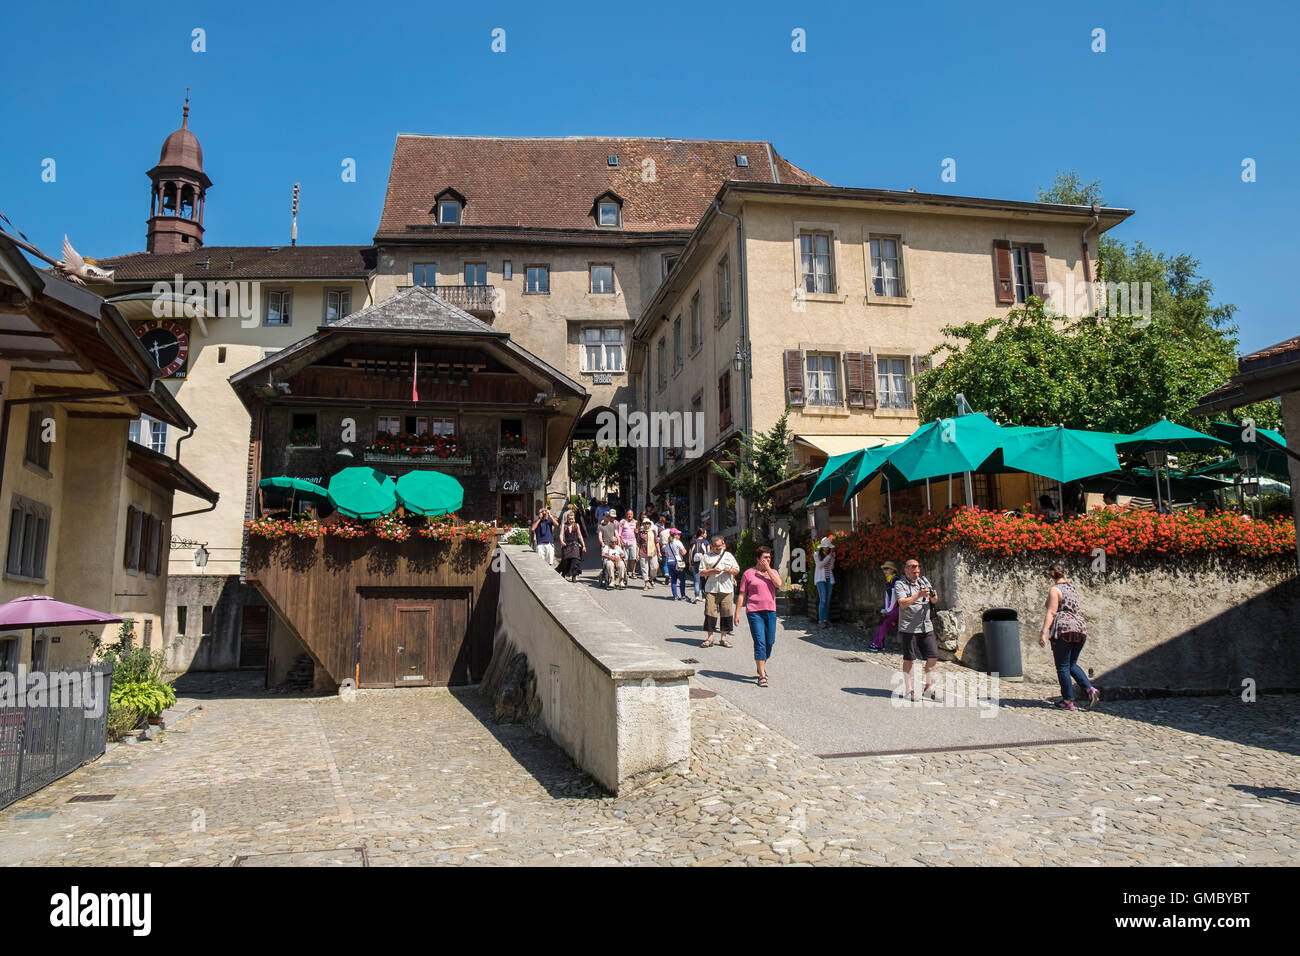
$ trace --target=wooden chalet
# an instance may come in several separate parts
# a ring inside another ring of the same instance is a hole
[[[466,490],[459,519],[491,522],[505,516],[534,514],[588,399],[583,387],[511,341],[511,337],[443,300],[430,288],[414,287],[333,323],[231,377],[231,384],[252,416],[248,474],[249,519],[259,515],[259,480],[284,475],[325,482],[343,468],[365,464],[396,479],[412,469],[435,469],[457,477]],[[451,685],[477,682],[490,658],[496,609],[496,575],[490,571],[492,545],[465,541],[447,542],[415,536],[399,543],[368,535],[353,539],[248,539],[245,550],[245,580],[260,591],[275,615],[270,642],[272,676],[305,651],[315,664],[318,686],[352,677],[361,686]],[[438,453],[411,452],[437,444]]]

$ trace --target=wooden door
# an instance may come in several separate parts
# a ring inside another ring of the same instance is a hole
[[[400,686],[427,686],[432,682],[429,669],[431,648],[434,643],[434,607],[428,604],[411,604],[400,602],[394,607],[395,683]]]
[[[265,668],[267,664],[269,607],[262,605],[246,605],[242,609],[242,616],[239,666]]]
[[[368,597],[363,600],[359,683],[361,687],[392,687],[395,679],[396,658],[393,623],[393,600],[377,597]]]
[[[469,637],[470,595],[465,589],[365,589],[361,595],[360,687],[425,686],[454,686],[471,683],[471,649]]]

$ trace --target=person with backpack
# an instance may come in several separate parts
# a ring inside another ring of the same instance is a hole
[[[1046,576],[1052,579],[1047,598],[1045,615],[1038,643],[1040,647],[1045,647],[1050,639],[1062,697],[1055,707],[1070,711],[1076,710],[1074,702],[1074,682],[1078,683],[1088,696],[1088,706],[1091,710],[1100,699],[1100,692],[1090,681],[1086,673],[1077,663],[1087,638],[1086,627],[1077,591],[1067,579],[1062,564],[1054,563],[1046,570]]]
[[[689,557],[693,580],[694,595],[691,603],[698,603],[703,594],[700,573],[700,562],[709,552],[710,548],[707,527],[703,525],[698,529],[696,538],[692,542]]]
[[[888,560],[882,563],[881,567],[885,580],[883,599],[882,617],[869,650],[878,652],[883,651],[884,640],[891,627],[897,627],[899,619],[899,612],[893,584],[898,574],[898,569],[895,562]]]

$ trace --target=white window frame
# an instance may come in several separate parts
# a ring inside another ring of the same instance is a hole
[[[439,224],[448,225],[459,225],[463,224],[463,206],[459,201],[452,198],[439,199],[438,208],[438,218]],[[446,214],[448,207],[454,210],[454,218],[449,218]]]
[[[604,228],[618,228],[621,224],[621,210],[618,203],[611,200],[602,200],[597,205],[597,226]],[[606,221],[606,211],[612,211],[612,221]]]
[[[875,359],[876,367],[873,371],[876,385],[876,399],[877,409],[911,409],[913,405],[910,385],[909,364],[912,360],[910,356],[888,355],[877,355]],[[892,363],[897,362],[901,371],[897,371],[892,367],[887,371],[882,370],[882,365],[887,362]],[[894,386],[901,381],[901,396]]]
[[[868,238],[868,261],[869,267],[868,282],[869,296],[876,298],[900,299],[907,297],[906,275],[904,257],[904,243],[901,235],[885,234],[871,234]],[[894,277],[884,276],[884,264],[888,261],[894,261]],[[893,243],[895,256],[891,257],[884,255],[884,243]],[[876,283],[879,279],[882,287],[877,292]],[[891,282],[895,284],[893,292],[889,291]]]
[[[292,326],[292,304],[293,294],[291,289],[275,289],[266,291],[266,310],[264,320],[265,326],[286,327]],[[272,321],[273,302],[279,302],[278,314],[280,317],[280,321]]]
[[[693,295],[689,307],[691,340],[690,353],[693,354],[701,348],[703,340],[701,292],[697,290]]]
[[[840,357],[837,353],[823,352],[806,352],[805,357],[804,377],[805,381],[805,405],[813,407],[839,407],[843,405],[843,397],[839,384],[839,373]],[[812,368],[815,362],[816,369]]]
[[[615,293],[616,289],[615,269],[613,263],[589,263],[589,294],[600,295],[611,295]],[[598,291],[595,286],[595,269],[608,269],[610,278],[610,287],[608,290]]]
[[[719,261],[715,270],[716,298],[717,307],[716,314],[716,324],[720,325],[726,322],[731,313],[732,304],[729,255],[724,255]]]
[[[582,328],[579,334],[580,362],[582,371],[593,373],[598,372],[621,373],[625,371],[623,360],[623,331],[620,327],[600,326],[591,326]],[[593,365],[590,356],[594,348],[598,365]]]
[[[1034,294],[1033,287],[1032,269],[1030,263],[1029,243],[1011,242],[1010,246],[1013,286],[1015,303],[1019,305],[1027,302],[1029,297]]]
[[[533,264],[525,266],[525,284],[524,295],[549,295],[551,287],[549,274],[550,270],[548,264]],[[535,272],[544,277],[544,288],[532,289]]]
[[[800,256],[800,273],[799,286],[807,295],[837,295],[837,288],[835,262],[836,238],[832,231],[816,229],[801,229],[798,238],[798,244]],[[825,240],[826,250],[823,254],[817,251],[818,240]],[[825,271],[818,271],[819,259],[825,258]],[[808,245],[811,251],[805,251],[805,239],[809,240]],[[809,261],[813,271],[808,271]],[[811,278],[813,288],[808,287]],[[829,288],[818,288],[824,284]]]
[[[352,311],[351,304],[352,289],[340,288],[327,288],[323,297],[324,307],[323,319],[325,324],[329,324],[347,316]],[[330,317],[332,296],[337,299],[334,318]]]

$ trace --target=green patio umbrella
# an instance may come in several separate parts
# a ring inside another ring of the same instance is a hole
[[[888,510],[892,518],[892,491],[910,487],[913,483],[904,478],[889,461],[890,454],[902,445],[893,444],[867,449],[845,492],[845,501],[855,496],[879,475],[886,492]]]
[[[1169,421],[1163,415],[1160,420],[1124,438],[1120,438],[1115,441],[1116,450],[1146,455],[1153,470],[1163,466],[1163,456],[1169,452],[1188,452],[1219,448],[1229,445],[1226,441]],[[1156,501],[1159,508],[1161,501],[1158,471],[1156,477]],[[1166,472],[1166,486],[1169,477]]]
[[[1113,441],[1091,432],[1057,427],[1023,430],[1005,437],[1001,454],[1006,465],[1017,470],[1049,478],[1061,484],[1100,474],[1120,470],[1120,465]]]
[[[283,493],[286,497],[319,502],[324,502],[328,500],[328,491],[318,484],[307,479],[287,476],[277,476],[263,479],[259,481],[259,487],[274,489]]]
[[[927,423],[889,454],[888,461],[907,481],[943,477],[975,470],[1000,447],[1005,437],[998,425],[981,412]]]
[[[357,466],[343,469],[330,478],[328,484],[329,501],[345,516],[366,519],[376,518],[392,512],[397,507],[396,485],[388,476],[372,468]]]
[[[407,511],[420,515],[443,515],[453,513],[462,507],[464,496],[464,489],[461,483],[452,476],[440,472],[424,470],[412,470],[396,480],[396,495]]]
[[[856,473],[858,464],[866,453],[866,449],[860,449],[856,451],[829,457],[816,482],[806,497],[806,504],[821,500],[851,483],[853,477]]]
[[[1244,427],[1230,422],[1213,422],[1211,426],[1216,436],[1230,443],[1234,455],[1252,454],[1256,459],[1256,472],[1270,475],[1289,481],[1288,447],[1286,439],[1277,431],[1255,426],[1255,441],[1246,441],[1243,436]],[[1235,458],[1200,470],[1197,473],[1211,473],[1211,469],[1225,473],[1234,473],[1241,468]]]

